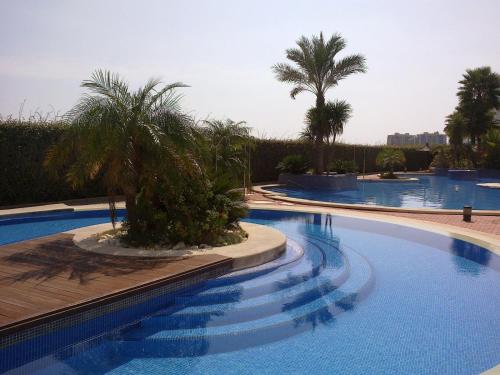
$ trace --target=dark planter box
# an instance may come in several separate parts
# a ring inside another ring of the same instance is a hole
[[[278,183],[293,188],[301,188],[311,190],[329,190],[333,191],[346,190],[353,190],[357,189],[357,174],[355,173],[328,175],[314,175],[300,174],[300,175],[285,173],[279,174]]]
[[[474,169],[449,169],[448,172],[448,176],[450,179],[457,180],[476,180],[478,177],[478,171]]]
[[[447,176],[448,174],[448,168],[434,168],[433,172],[434,172],[435,175],[442,176]]]

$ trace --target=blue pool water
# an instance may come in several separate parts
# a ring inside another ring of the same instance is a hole
[[[284,232],[289,239],[291,248],[304,250],[302,257],[285,256],[286,260],[264,270],[241,272],[220,277],[173,295],[170,303],[146,313],[139,321],[83,343],[75,343],[59,351],[50,352],[14,371],[44,374],[269,374],[367,374],[476,374],[500,364],[500,257],[479,246],[444,236],[396,225],[338,216],[258,210],[253,210],[246,221],[272,226]],[[0,371],[6,369],[5,352],[0,351]]]
[[[347,204],[355,204],[378,205],[394,207],[419,208],[462,209],[464,205],[471,205],[474,209],[483,210],[500,210],[500,189],[494,189],[477,186],[480,182],[500,182],[500,180],[489,179],[467,180],[456,180],[450,179],[446,176],[422,175],[411,175],[407,177],[415,177],[419,180],[415,182],[378,182],[358,181],[358,188],[354,190],[349,190],[334,192],[326,190],[309,190],[297,188],[274,187],[268,189],[277,192],[284,193],[290,197]]]
[[[57,212],[18,217],[0,217],[0,245],[36,238],[70,230],[81,227],[105,223],[110,221],[109,212],[104,210],[89,210],[91,211],[73,212]],[[122,220],[126,210],[117,210],[117,220]]]

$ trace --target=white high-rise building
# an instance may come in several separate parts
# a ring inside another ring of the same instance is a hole
[[[438,132],[431,133],[426,132],[414,135],[407,133],[402,134],[400,133],[396,133],[387,136],[387,145],[395,145],[399,146],[406,145],[440,145],[447,144],[447,136]]]

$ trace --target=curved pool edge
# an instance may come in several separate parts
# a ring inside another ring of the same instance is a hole
[[[404,226],[434,233],[469,242],[484,248],[500,256],[500,236],[451,225],[409,218],[392,216],[375,213],[355,210],[335,210],[331,208],[315,206],[304,206],[300,207],[286,206],[275,204],[248,204],[252,210],[262,210],[285,211],[319,214],[330,214],[336,216],[340,216],[366,220],[369,220]]]
[[[350,204],[330,202],[312,200],[300,198],[295,198],[287,196],[285,193],[276,193],[266,189],[266,188],[279,187],[283,187],[283,185],[278,184],[254,185],[251,190],[255,192],[263,195],[268,198],[279,201],[310,206],[326,207],[348,209],[365,211],[388,212],[410,213],[427,214],[462,214],[462,210],[453,209],[421,208],[413,208],[395,207],[378,205]],[[500,216],[500,210],[473,210],[473,214],[479,216]]]

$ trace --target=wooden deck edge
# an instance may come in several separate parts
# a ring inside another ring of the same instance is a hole
[[[87,311],[103,305],[118,301],[122,299],[173,283],[193,277],[199,274],[220,268],[227,268],[227,272],[231,271],[233,260],[232,258],[226,257],[226,258],[166,277],[157,278],[147,282],[127,288],[121,289],[105,295],[83,301],[44,313],[34,315],[0,326],[0,338],[41,325],[49,323],[69,316]]]

